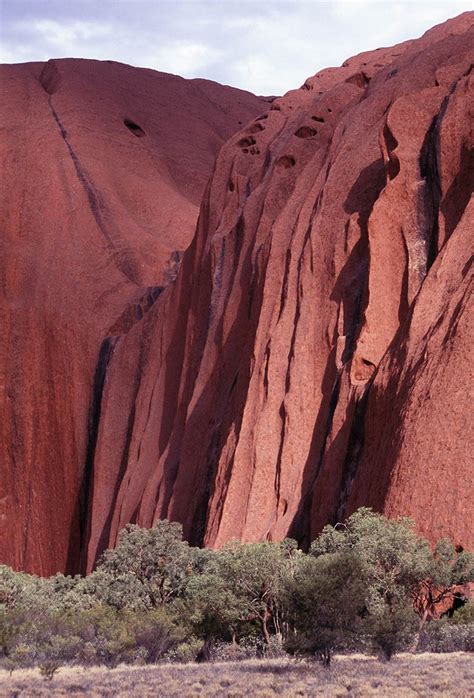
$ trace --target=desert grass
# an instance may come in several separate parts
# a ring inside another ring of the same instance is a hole
[[[46,681],[37,670],[15,670],[11,675],[5,670],[0,671],[0,696],[10,697],[23,696],[153,696],[166,697],[215,696],[224,697],[257,696],[262,698],[268,696],[360,696],[392,696],[397,698],[441,696],[466,697],[474,696],[474,656],[465,653],[398,655],[390,663],[382,663],[375,658],[358,655],[336,657],[329,669],[313,662],[302,661],[298,662],[288,659],[212,663],[206,664],[164,664],[140,667],[120,666],[116,669],[67,667],[62,667],[51,681]]]

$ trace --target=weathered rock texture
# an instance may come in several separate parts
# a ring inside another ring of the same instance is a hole
[[[472,406],[472,315],[468,315],[472,281],[473,203],[473,13],[467,13],[427,32],[421,39],[359,55],[338,68],[325,69],[282,98],[223,146],[202,205],[196,235],[185,255],[178,276],[142,320],[114,342],[106,372],[90,488],[87,561],[89,570],[103,547],[115,544],[119,530],[130,521],[149,527],[158,518],[168,517],[183,522],[185,534],[192,543],[216,546],[229,539],[278,539],[290,534],[306,542],[326,524],[344,516],[360,505],[370,505],[389,514],[413,516],[420,531],[431,537],[451,535],[456,543],[473,547]]]
[[[70,59],[1,67],[1,182],[0,419],[0,561],[28,571],[48,574],[61,570],[78,570],[91,460],[100,410],[99,395],[114,336],[127,330],[153,304],[163,288],[175,277],[181,253],[193,238],[201,197],[222,142],[270,105],[252,94],[203,80],[190,80],[114,63]]]

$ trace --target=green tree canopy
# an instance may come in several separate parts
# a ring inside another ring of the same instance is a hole
[[[325,664],[329,665],[333,651],[338,648],[349,647],[360,629],[366,603],[366,585],[361,563],[352,550],[341,550],[333,553],[326,553],[319,556],[304,556],[294,575],[287,578],[285,593],[286,611],[294,631],[288,635],[286,646],[291,651],[302,652],[318,656]]]
[[[397,649],[407,646],[414,635],[416,626],[413,600],[423,582],[434,574],[435,559],[429,542],[416,534],[414,522],[406,518],[391,520],[367,508],[362,508],[349,517],[345,523],[325,527],[320,535],[312,544],[310,554],[316,557],[350,552],[359,563],[359,577],[365,586],[365,604],[364,633],[388,660]]]
[[[199,551],[190,547],[182,538],[182,526],[162,519],[151,529],[145,529],[131,524],[126,526],[120,535],[119,542],[115,549],[106,551],[99,562],[96,570],[88,583],[89,588],[96,585],[96,594],[103,596],[105,601],[116,607],[158,607],[169,603],[183,594],[194,568],[195,561],[199,555]]]

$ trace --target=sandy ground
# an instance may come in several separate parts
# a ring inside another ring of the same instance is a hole
[[[474,655],[463,653],[442,654],[398,655],[390,663],[383,663],[372,657],[357,655],[336,657],[329,670],[316,663],[283,659],[203,664],[165,664],[141,667],[120,666],[116,669],[67,667],[62,667],[50,682],[42,678],[38,670],[16,670],[11,675],[6,671],[0,670],[0,696],[161,696],[165,697],[210,696],[260,696],[391,696],[399,698],[425,696],[446,696],[469,697],[474,695]]]

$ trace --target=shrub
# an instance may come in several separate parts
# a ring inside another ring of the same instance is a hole
[[[469,623],[455,622],[447,618],[443,618],[438,621],[432,621],[426,624],[421,633],[418,647],[419,651],[438,652],[442,653],[462,651],[469,652],[474,652],[474,623],[470,622]]]
[[[149,531],[130,524],[123,531],[116,549],[105,552],[96,570],[86,578],[60,575],[45,580],[0,566],[0,663],[6,668],[39,666],[46,678],[51,678],[59,666],[70,664],[115,666],[119,663],[141,664],[168,661],[234,660],[255,657],[280,657],[284,651],[315,656],[328,665],[335,650],[369,649],[388,659],[399,650],[414,646],[413,637],[420,636],[420,648],[443,652],[474,649],[473,610],[469,603],[454,613],[452,618],[423,625],[430,605],[452,593],[452,584],[466,584],[474,577],[473,557],[443,539],[433,551],[427,541],[417,536],[412,523],[408,519],[390,520],[367,509],[360,509],[343,524],[325,527],[306,556],[293,541],[244,544],[233,542],[216,551],[191,548],[182,538],[181,526],[163,520]]]
[[[371,608],[371,612],[365,618],[363,622],[363,628],[369,647],[379,653],[382,659],[389,661],[395,653],[409,649],[413,642],[418,625],[416,614],[410,604],[402,601],[396,604],[381,604],[378,609]]]
[[[142,661],[146,663],[156,663],[184,640],[184,633],[182,629],[176,626],[169,614],[163,609],[156,609],[148,612],[130,613],[124,614],[124,620],[134,638],[134,644],[138,653],[135,661]]]
[[[395,652],[408,647],[415,641],[418,624],[413,609],[413,600],[419,592],[420,588],[427,579],[439,579],[442,575],[449,576],[449,571],[439,557],[434,555],[428,542],[416,534],[413,522],[405,518],[390,520],[366,508],[362,508],[349,517],[345,524],[325,527],[320,535],[312,544],[310,554],[316,557],[344,552],[352,554],[359,563],[358,575],[365,588],[365,598],[363,620],[360,631],[362,639],[389,660]]]
[[[474,604],[472,601],[468,601],[465,603],[453,613],[452,622],[456,624],[474,624]]]
[[[308,654],[318,657],[324,665],[329,665],[334,651],[345,647],[356,634],[365,606],[365,594],[366,590],[360,562],[352,553],[343,550],[332,554],[323,554],[317,558],[310,556],[306,557],[293,577],[287,581],[286,600],[288,616],[294,632],[289,634],[285,647],[293,654]]]
[[[135,639],[126,618],[114,609],[103,604],[92,609],[75,614],[71,614],[67,617],[69,628],[70,636],[80,638],[80,646],[77,651],[75,658],[80,664],[103,664],[108,667],[113,667],[122,662],[126,662],[132,659],[135,646]],[[82,652],[83,647],[88,649],[86,653]]]
[[[47,660],[40,665],[40,673],[45,680],[51,681],[60,668],[60,664],[56,661],[52,660]]]
[[[179,663],[188,663],[196,661],[197,658],[203,647],[203,640],[191,636],[184,642],[179,643],[176,647],[174,647],[167,652],[164,658],[167,661]]]

